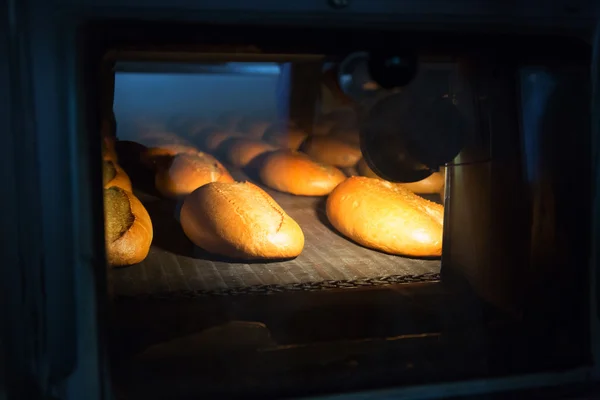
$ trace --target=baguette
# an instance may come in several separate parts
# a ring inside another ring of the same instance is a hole
[[[443,206],[429,201],[400,186],[383,180],[363,177],[351,177],[336,187],[327,199],[326,210],[329,221],[341,234],[366,247],[391,254],[415,257],[441,257],[443,228]]]
[[[261,259],[283,259],[297,257],[304,247],[304,235],[298,224],[265,192],[254,184],[248,182],[238,183],[227,183],[215,182],[202,186],[185,198],[181,211],[180,219],[183,230],[187,237],[196,245],[211,253],[244,260]]]

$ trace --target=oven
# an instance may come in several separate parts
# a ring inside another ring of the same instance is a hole
[[[3,44],[9,57],[2,74],[6,89],[6,146],[1,148],[4,183],[3,242],[8,268],[2,269],[2,332],[0,348],[7,363],[1,371],[9,398],[126,399],[358,396],[421,398],[460,396],[533,388],[591,384],[598,379],[597,214],[598,56],[597,7],[591,2],[561,3],[542,9],[532,2],[513,3],[332,1],[287,4],[219,2],[39,2],[5,2]]]

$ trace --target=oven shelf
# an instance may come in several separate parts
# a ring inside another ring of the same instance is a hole
[[[339,235],[329,223],[325,214],[325,198],[293,196],[263,187],[301,227],[305,236],[305,246],[301,255],[292,260],[266,263],[262,262],[252,263],[229,260],[209,254],[192,244],[185,236],[176,217],[179,207],[176,202],[163,199],[145,192],[135,191],[152,217],[154,229],[154,238],[148,257],[141,263],[130,267],[111,270],[110,277],[113,295],[117,297],[154,297],[163,298],[185,296],[268,294],[286,291],[312,291],[387,285],[391,284],[433,281],[439,280],[440,259],[414,259],[390,255],[362,247]],[[251,180],[242,171],[228,168],[236,180]]]

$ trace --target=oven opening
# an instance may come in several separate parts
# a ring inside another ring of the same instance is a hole
[[[459,202],[472,187],[486,188],[487,175],[469,173],[470,163],[486,166],[486,138],[470,134],[478,122],[469,87],[454,57],[425,55],[386,58],[359,48],[335,52],[265,52],[246,47],[241,52],[128,50],[109,51],[104,58],[106,84],[102,83],[99,109],[102,140],[107,277],[111,308],[109,350],[115,387],[147,396],[175,396],[163,383],[171,379],[188,382],[182,392],[233,396],[250,393],[274,397],[298,394],[301,380],[311,381],[301,390],[308,394],[334,390],[329,379],[352,370],[362,377],[343,383],[343,389],[392,383],[384,372],[393,369],[411,382],[419,382],[432,356],[438,360],[436,367],[461,375],[466,370],[449,368],[445,357],[431,354],[445,325],[464,323],[464,309],[475,300],[469,289],[441,284],[442,262],[450,235],[457,239],[465,229],[459,219],[486,201],[472,195],[449,218],[448,205]],[[464,135],[470,135],[469,152],[464,152]],[[374,381],[372,371],[382,371]]]
[[[120,249],[108,247],[114,294],[118,296],[236,295],[360,288],[438,280],[442,261],[444,168],[426,172],[423,179],[405,183],[391,182],[377,175],[362,156],[360,140],[361,125],[372,124],[365,131],[381,129],[377,124],[395,124],[370,111],[395,93],[367,86],[366,93],[343,92],[338,85],[353,77],[342,76],[335,83],[331,64],[323,55],[285,62],[210,62],[189,64],[116,61],[115,69],[114,111],[116,128],[115,160],[105,160],[105,187],[117,186],[123,180],[148,213],[153,236],[132,238],[131,246],[148,248],[148,254],[117,254]],[[451,68],[421,71],[420,81],[427,80],[427,88],[443,99],[448,97]],[[368,143],[368,152],[380,155],[391,143],[384,136]]]

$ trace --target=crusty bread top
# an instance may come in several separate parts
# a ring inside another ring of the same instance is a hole
[[[131,207],[129,198],[127,192],[120,188],[116,187],[112,187],[104,190],[105,216],[105,228],[106,239],[108,243],[114,242],[125,234],[131,227],[135,220]]]
[[[105,186],[116,177],[117,173],[117,169],[112,161],[107,160],[103,160],[103,185]]]
[[[431,202],[396,184],[377,179],[362,177],[351,177],[336,187],[327,199],[327,216],[332,225],[342,234],[367,247],[394,254],[417,257],[433,257],[440,256],[442,251],[443,223],[443,206]]]
[[[198,188],[185,199],[181,212],[181,224],[186,235],[197,245],[211,252],[237,258],[249,259],[260,258],[285,258],[294,257],[301,253],[304,243],[304,236],[299,226],[267,193],[257,186],[249,182],[233,183],[213,182]]]
[[[288,150],[279,150],[268,154],[263,161],[259,172],[261,180],[268,186],[277,190],[298,195],[319,196],[328,194],[338,184],[346,178],[345,174],[337,168],[330,165],[323,164],[316,161],[304,153]]]

